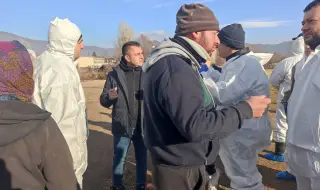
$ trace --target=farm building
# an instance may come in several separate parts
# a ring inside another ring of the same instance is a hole
[[[111,58],[99,57],[80,57],[77,61],[77,67],[80,68],[89,68],[96,69],[100,68],[105,65],[110,65],[110,66],[115,64],[116,63],[115,59]]]

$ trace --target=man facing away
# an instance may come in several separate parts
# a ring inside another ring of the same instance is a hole
[[[202,73],[205,79],[205,83],[209,89],[219,109],[235,105],[251,96],[258,96],[260,95],[269,96],[269,83],[268,78],[259,60],[249,49],[245,47],[245,33],[241,24],[232,24],[225,27],[219,32],[218,36],[220,40],[219,51],[219,55],[226,60],[221,75],[215,84],[207,72]],[[228,136],[220,140],[220,157],[222,161],[227,175],[231,181],[231,188],[236,189],[259,190],[263,190],[262,177],[258,170],[256,164],[258,157],[258,153],[270,144],[271,126],[266,111],[261,118],[255,118],[244,120],[240,129]]]
[[[320,56],[319,52],[320,48],[320,0],[315,0],[306,7],[304,11],[304,16],[302,24],[302,30],[305,42],[314,51],[307,62],[299,73],[295,75],[294,87],[288,103],[288,120],[287,145],[285,153],[285,158],[290,172],[296,177],[297,187],[298,190],[316,190],[320,189],[320,119],[320,103],[319,99],[320,95]]]
[[[178,10],[176,19],[177,24],[175,37],[164,41],[154,49],[142,67],[146,75],[144,82],[144,120],[145,124],[144,137],[145,143],[151,154],[153,166],[153,180],[158,190],[192,190],[205,189],[206,181],[205,165],[210,161],[214,162],[219,150],[219,138],[236,131],[240,128],[243,120],[262,116],[271,100],[263,96],[253,97],[220,111],[215,110],[211,96],[204,83],[198,71],[200,64],[209,59],[211,54],[220,43],[218,38],[219,24],[213,12],[207,7],[201,4],[185,4]]]
[[[82,35],[78,27],[67,19],[63,19],[55,18],[51,23],[49,30],[49,42],[48,49],[37,58],[35,64],[35,80],[34,101],[39,107],[52,113],[52,116],[58,125],[67,142],[73,158],[73,164],[78,183],[82,188],[83,175],[87,167],[87,145],[88,131],[85,98],[84,93],[80,82],[80,78],[74,61],[80,57],[80,51],[84,48]]]
[[[144,61],[143,51],[141,45],[137,42],[131,41],[124,44],[122,48],[122,55],[120,64],[109,73],[102,93],[100,97],[100,102],[102,106],[108,108],[113,106],[112,115],[112,132],[114,136],[114,151],[112,175],[112,185],[111,189],[116,190],[124,190],[125,188],[123,184],[123,177],[125,162],[128,150],[132,141],[134,146],[136,161],[136,190],[150,189],[153,187],[149,185],[150,186],[146,187],[147,157],[147,150],[144,144],[141,129],[141,99],[142,101],[141,83],[143,75],[141,67]]]

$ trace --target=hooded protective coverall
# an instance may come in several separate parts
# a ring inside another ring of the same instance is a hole
[[[230,179],[232,188],[238,190],[263,190],[262,177],[257,168],[256,164],[259,152],[264,148],[270,144],[271,127],[266,111],[263,117],[246,120],[242,124],[241,129],[220,140],[221,149],[219,154],[224,165],[226,173]],[[266,74],[257,57],[251,52],[242,55],[234,57],[228,60],[223,67],[221,75],[216,84],[210,76],[210,71],[201,73],[203,75],[205,83],[220,109],[227,106],[234,105],[252,96],[262,95],[269,96],[269,82]]]
[[[52,117],[57,123],[66,140],[72,155],[73,159],[74,168],[78,183],[82,187],[82,179],[87,167],[87,143],[88,131],[85,98],[79,75],[74,62],[74,50],[81,35],[79,28],[67,19],[62,20],[57,18],[51,22],[49,33],[49,42],[48,49],[36,59],[34,76],[35,80],[34,103],[38,105],[39,107],[52,113]]]
[[[292,68],[303,58],[304,52],[304,42],[303,37],[300,37],[293,41],[292,42],[291,57],[285,59],[279,63],[277,65],[273,70],[269,80],[274,87],[278,89],[277,107],[276,114],[277,121],[273,133],[273,138],[275,142],[285,143],[287,129],[288,129],[287,119],[285,111],[284,105],[288,103],[289,94],[291,89],[292,81]]]
[[[307,64],[304,64],[303,70],[299,71],[299,75],[295,75],[295,85],[288,104],[288,122],[289,126],[287,133],[287,148],[285,154],[285,159],[290,170],[296,177],[298,190],[316,190],[320,189],[320,103],[319,99],[320,95],[320,50],[320,46],[318,46],[315,51],[308,59]]]

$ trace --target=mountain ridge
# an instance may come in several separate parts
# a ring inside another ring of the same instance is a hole
[[[24,44],[26,47],[31,49],[35,51],[37,55],[41,54],[46,49],[47,45],[47,41],[43,40],[38,40],[32,39],[14,34],[12,33],[0,31],[0,41],[8,41],[17,40]],[[253,52],[260,53],[276,53],[280,54],[284,56],[288,56],[291,48],[291,43],[290,41],[286,41],[278,44],[247,44],[252,50]],[[110,57],[114,56],[115,52],[114,48],[104,48],[96,46],[85,46],[81,53],[81,56],[90,56],[95,52],[97,56]],[[151,41],[155,42],[155,39]]]

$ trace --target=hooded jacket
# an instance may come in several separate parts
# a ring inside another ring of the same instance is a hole
[[[46,186],[50,190],[75,190],[77,182],[73,169],[72,158],[66,142],[57,125],[48,112],[44,111],[34,104],[12,100],[2,101],[0,103],[0,186],[2,190],[17,189],[44,190]]]
[[[288,127],[287,121],[287,117],[285,111],[285,107],[288,102],[291,92],[291,88],[293,81],[293,68],[297,69],[295,66],[303,59],[304,55],[304,42],[303,37],[300,37],[293,41],[292,42],[291,57],[285,59],[276,65],[271,74],[269,80],[271,85],[278,89],[278,92],[276,116],[277,120],[274,132],[274,140],[277,142],[285,142],[286,134]]]
[[[74,50],[81,35],[79,28],[68,20],[66,19],[63,20],[56,18],[51,24],[49,32],[49,42],[48,49],[36,59],[34,79],[35,80],[34,101],[39,107],[52,113],[52,117],[57,123],[67,142],[73,158],[74,167],[77,178],[80,185],[82,184],[82,176],[86,170],[87,166],[87,145],[88,129],[86,111],[86,106],[84,93],[80,82],[80,78],[74,62]]]
[[[288,97],[286,97],[286,93],[290,90],[292,81],[292,68],[303,58],[304,54],[304,42],[303,37],[298,38],[292,42],[291,55],[291,56],[285,59],[276,65],[276,66],[273,70],[271,75],[270,76],[270,83],[279,90],[278,95],[278,102],[287,103],[288,101]]]
[[[198,71],[202,62],[209,58],[207,52],[197,43],[185,37],[174,37],[176,38],[166,40],[153,50],[143,66],[143,69],[146,74],[143,86],[144,94],[144,123],[145,121],[144,136],[145,143],[150,152],[155,164],[162,164],[172,166],[199,166],[213,163],[218,153],[219,147],[218,141],[220,137],[235,131],[241,126],[242,120],[247,119],[252,117],[252,111],[249,105],[245,101],[235,106],[219,111],[215,111],[213,100],[203,81]]]

